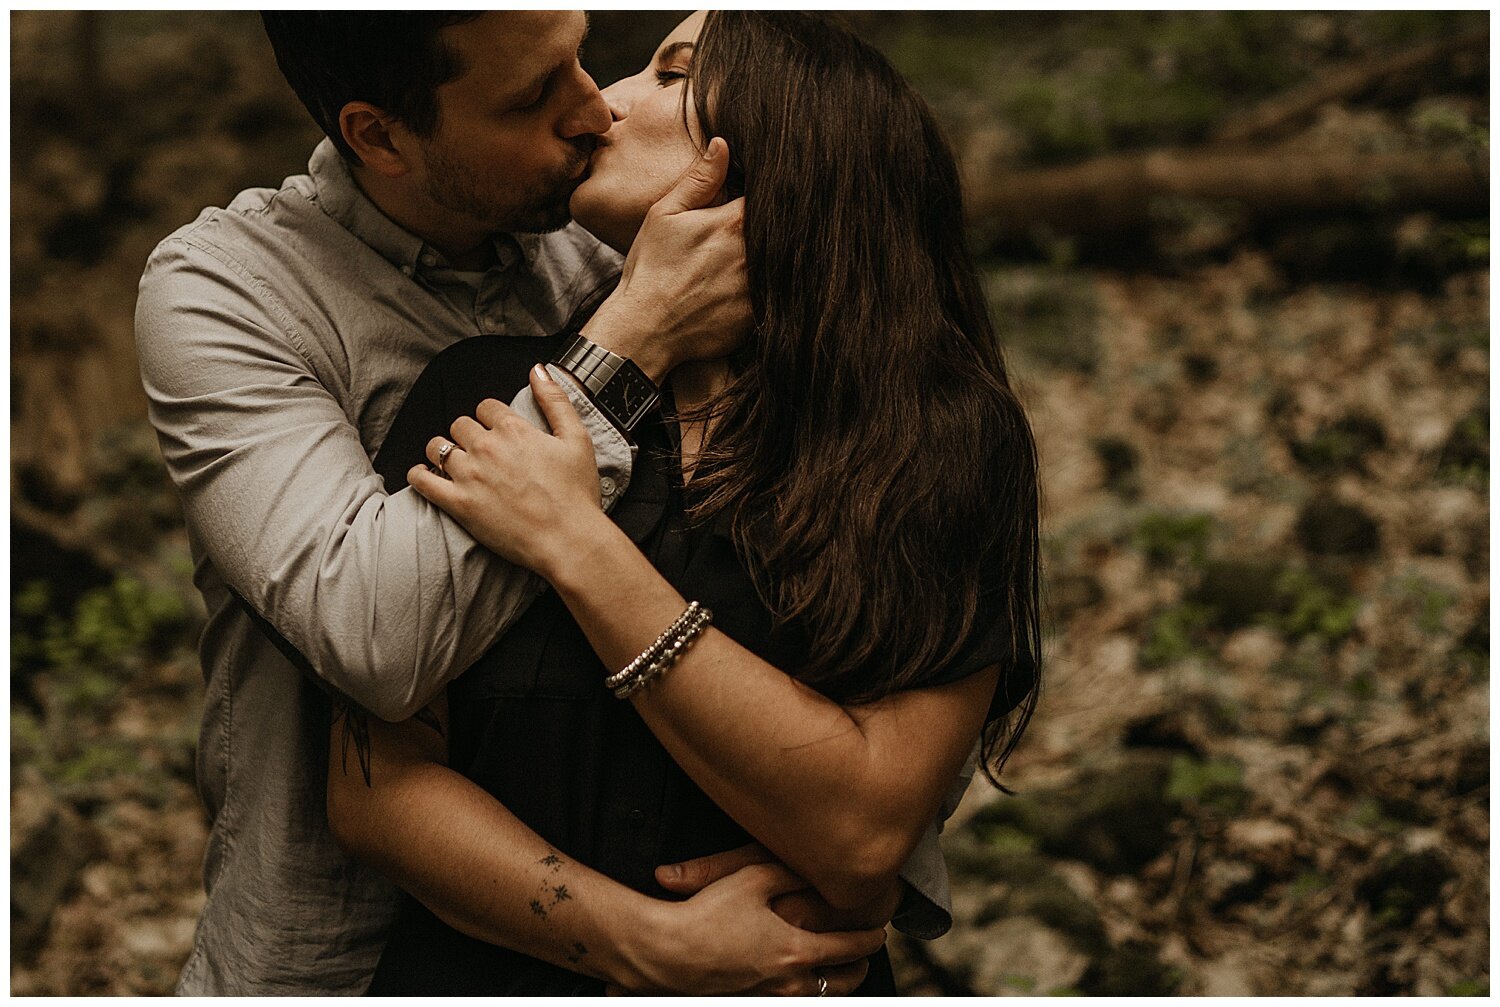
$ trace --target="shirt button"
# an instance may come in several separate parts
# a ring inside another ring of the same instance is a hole
[[[645,813],[640,809],[632,809],[629,813],[628,818],[631,823],[638,826],[644,823],[645,819]]]
[[[611,477],[605,476],[600,478],[600,491],[602,496],[607,498],[613,496],[617,488],[614,480]]]
[[[409,265],[403,265],[401,268],[401,272],[407,276],[411,276],[413,273],[413,267]]]
[[[423,265],[430,267],[434,266],[437,261],[435,256],[429,253],[427,253],[420,256],[420,260]]]

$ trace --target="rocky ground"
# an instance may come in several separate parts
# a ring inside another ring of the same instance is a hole
[[[961,926],[932,945],[904,944],[918,986],[951,993],[1456,994],[1488,990],[1488,280],[1483,272],[1454,276],[1438,296],[1285,284],[1263,258],[1253,254],[1173,280],[1001,271],[993,281],[998,313],[1064,303],[1068,360],[1027,368],[1047,472],[1052,640],[1045,697],[1008,781],[1017,797],[976,788],[948,842]]]
[[[1148,246],[1081,261],[1064,241],[1039,241],[1040,255],[986,259],[989,298],[1040,438],[1045,476],[1049,638],[1043,703],[1004,776],[1013,797],[977,783],[947,834],[958,924],[939,942],[896,941],[898,975],[912,994],[1477,994],[1488,993],[1489,597],[1488,225],[1416,212],[1248,231],[1212,206],[1172,206]],[[226,192],[294,170],[309,133],[256,45],[250,20],[121,15],[94,26],[118,53],[99,72],[110,97],[91,118],[73,94],[78,38],[56,12],[12,17],[14,112],[23,135],[13,182],[12,993],[168,993],[192,938],[205,827],[191,772],[202,684],[191,645],[201,621],[178,514],[132,386],[129,314],[134,279],[153,240]],[[1398,44],[1411,25],[1340,13],[1272,24],[1215,16],[1191,32],[1128,20],[1105,34],[1142,32],[1144,54],[1039,16],[1022,42],[975,45],[968,64],[933,43],[932,21],[861,22],[903,59],[960,134],[970,177],[1030,157],[1042,163],[1134,143],[1193,141],[1224,109],[1224,94],[1283,88],[1297,62]],[[1377,150],[1462,141],[1487,158],[1487,103],[1467,94],[1425,94],[1400,107],[1329,105],[1305,126],[1302,142]],[[1209,88],[1172,67],[1238,67]],[[1158,120],[1132,119],[1139,94],[1159,94]],[[1044,105],[1074,116],[1035,120]],[[1153,91],[1152,73],[1180,83]]]
[[[1456,274],[1437,295],[1284,284],[1262,256],[1248,255],[1172,280],[1007,265],[990,273],[996,317],[1026,320],[1011,332],[1046,464],[1050,640],[1044,701],[1006,776],[1016,797],[977,784],[948,837],[959,924],[931,945],[899,945],[911,991],[1255,994],[1458,993],[1488,989],[1488,782],[1487,273]],[[191,939],[204,828],[190,769],[200,687],[186,635],[195,617],[177,530],[164,529],[138,569],[80,595],[71,620],[58,620],[37,587],[18,596],[13,658],[26,683],[12,716],[14,993],[164,992]],[[114,444],[115,490],[91,517],[107,530],[171,502],[145,489],[154,462],[145,435]]]

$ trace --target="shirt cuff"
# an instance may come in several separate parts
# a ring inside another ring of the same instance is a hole
[[[958,807],[977,769],[982,751],[977,739],[962,768],[945,795],[937,819],[931,823],[899,874],[905,885],[901,901],[892,920],[893,925],[904,934],[918,939],[931,940],[944,935],[952,926],[952,901],[949,877],[939,838],[945,824]]]
[[[637,449],[602,413],[568,375],[556,366],[548,364],[548,372],[567,393],[592,441],[599,475],[601,504],[604,510],[609,511],[628,488]],[[528,385],[519,390],[510,407],[533,425],[543,430],[550,430]]]
[[[916,851],[899,875],[904,884],[903,894],[891,924],[902,933],[917,939],[932,940],[942,936],[952,927],[951,896],[947,871],[939,842],[940,823],[934,822],[923,837]]]

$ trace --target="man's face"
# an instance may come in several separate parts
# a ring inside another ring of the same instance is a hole
[[[422,160],[413,177],[427,203],[450,223],[491,233],[509,231],[539,232],[553,230],[569,222],[568,199],[586,171],[596,135],[609,129],[611,117],[597,87],[577,59],[587,28],[586,16],[576,11],[487,12],[471,22],[443,29],[442,38],[461,61],[462,75],[436,89],[438,121],[433,135],[417,140]]]

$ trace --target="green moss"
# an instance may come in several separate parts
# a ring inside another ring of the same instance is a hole
[[[1285,572],[1276,583],[1278,612],[1271,614],[1270,621],[1291,638],[1317,637],[1335,644],[1352,633],[1362,603],[1358,597],[1341,595],[1331,586],[1306,570],[1293,569]]]
[[[1098,370],[1100,355],[1097,294],[1090,278],[1062,269],[1010,268],[993,270],[985,278],[986,297],[1003,347],[1017,350],[1042,367],[1091,374]]]
[[[134,577],[121,574],[111,585],[84,593],[69,616],[53,612],[46,584],[30,584],[15,597],[16,610],[27,615],[32,628],[13,627],[12,656],[49,669],[70,672],[85,669],[117,672],[136,665],[147,653],[158,653],[173,644],[181,642],[190,617],[182,596],[174,592],[149,587]]]
[[[1487,997],[1489,993],[1489,986],[1487,982],[1482,980],[1462,980],[1448,988],[1445,995],[1454,996],[1478,996]]]
[[[1243,769],[1237,761],[1226,757],[1215,757],[1205,760],[1199,760],[1189,755],[1181,754],[1174,757],[1170,766],[1166,795],[1170,800],[1228,814],[1236,813],[1244,807],[1249,795],[1243,781]]]
[[[999,825],[980,830],[980,836],[984,842],[992,848],[1003,853],[1034,853],[1038,848],[1038,841],[1035,837],[1009,825]]]
[[[137,776],[142,772],[142,766],[137,753],[130,747],[120,744],[102,743],[86,747],[76,755],[58,763],[51,774],[58,784],[76,786],[94,783],[106,778],[116,776]]]
[[[1287,894],[1294,900],[1302,900],[1327,889],[1331,882],[1326,876],[1314,871],[1303,871],[1288,885]]]
[[[1150,623],[1140,654],[1141,663],[1147,667],[1161,667],[1203,652],[1205,648],[1204,634],[1214,620],[1216,614],[1207,607],[1190,603],[1183,603],[1159,612]]]
[[[1346,819],[1348,823],[1360,829],[1391,835],[1397,835],[1405,829],[1404,823],[1388,815],[1382,803],[1374,797],[1365,797],[1358,801]]]
[[[1443,446],[1439,455],[1437,476],[1442,481],[1483,488],[1488,486],[1489,436],[1489,420],[1487,408],[1474,409],[1457,422]]]
[[[1179,514],[1167,513],[1154,513],[1146,515],[1137,526],[1133,538],[1134,545],[1144,553],[1149,562],[1159,566],[1182,562],[1200,566],[1206,559],[1208,545],[1214,529],[1213,519],[1210,515],[1194,513]]]
[[[13,710],[10,717],[11,739],[11,756],[14,764],[35,762],[44,756],[48,748],[45,733],[41,722],[30,712],[23,710]]]

